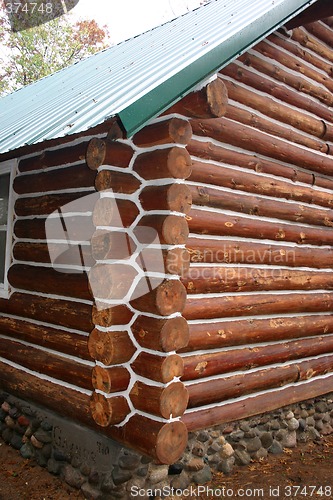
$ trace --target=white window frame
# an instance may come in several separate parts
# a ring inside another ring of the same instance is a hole
[[[13,230],[14,208],[14,203],[13,182],[14,176],[16,172],[17,164],[17,159],[12,159],[0,163],[0,175],[10,173],[10,177],[8,199],[7,227],[6,236],[6,249],[5,253],[4,276],[4,283],[0,283],[0,297],[4,298],[8,298],[9,296],[10,289],[7,277],[9,267],[11,262],[12,256],[12,246]]]

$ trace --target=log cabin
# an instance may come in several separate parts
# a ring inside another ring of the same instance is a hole
[[[165,464],[176,462],[186,448],[188,432],[244,418],[333,391],[333,111],[333,9],[330,1],[279,0],[275,1],[215,0],[181,17],[113,47],[0,99],[0,218],[0,387],[5,391],[58,413]]]

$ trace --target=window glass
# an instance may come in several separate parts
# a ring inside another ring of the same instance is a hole
[[[4,274],[5,264],[6,246],[6,232],[2,231],[0,231],[0,283],[4,283]]]
[[[7,223],[8,205],[9,189],[10,177],[10,173],[6,174],[0,175],[0,226],[2,225],[6,225]]]

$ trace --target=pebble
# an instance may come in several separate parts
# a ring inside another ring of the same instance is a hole
[[[34,432],[34,434],[35,438],[39,441],[43,443],[50,443],[52,440],[51,434],[47,431],[41,428]]]
[[[253,453],[257,451],[261,448],[261,440],[257,436],[253,438],[248,440],[247,443],[247,450],[249,453]]]
[[[228,458],[234,455],[234,450],[230,443],[225,443],[222,447],[219,453],[220,453],[221,458]]]
[[[201,431],[197,436],[197,440],[203,443],[207,442],[210,438],[210,436],[208,432],[206,431]]]
[[[30,440],[32,444],[35,448],[40,449],[43,447],[43,443],[37,439],[36,439],[35,435],[32,435],[30,439]]]
[[[235,454],[234,454],[237,466],[238,465],[247,465],[250,463],[251,459],[250,455],[244,450],[235,450]]]
[[[2,431],[1,436],[2,434],[2,438],[8,445],[10,442],[13,434],[13,430],[11,428],[7,427]]]
[[[12,407],[9,411],[9,414],[13,419],[17,419],[21,414],[20,410],[17,408],[16,407]]]
[[[186,465],[186,470],[191,471],[197,471],[201,470],[204,466],[205,465],[202,459],[197,457],[194,457],[193,459],[189,461]]]
[[[183,490],[187,488],[190,484],[191,481],[190,480],[189,476],[185,470],[183,470],[179,475],[173,478],[171,482],[171,486],[175,489],[179,489]]]
[[[25,416],[24,415],[20,415],[17,420],[18,424],[22,426],[23,427],[28,427],[30,423],[29,419]]]
[[[231,473],[234,467],[235,462],[235,458],[234,457],[230,457],[228,458],[223,460],[219,462],[217,466],[217,470],[222,472],[227,475]]]
[[[169,469],[168,465],[162,465],[160,466],[156,466],[150,470],[148,474],[147,479],[151,484],[155,484],[160,482],[166,479],[168,475],[168,469]]]
[[[273,438],[271,433],[267,432],[264,432],[260,437],[261,443],[263,447],[267,449],[271,446],[273,442]]]
[[[5,423],[7,426],[8,427],[14,429],[16,424],[16,423],[11,416],[7,415],[5,418]]]
[[[288,420],[287,425],[288,423],[288,429],[291,431],[297,430],[299,427],[299,422],[296,418],[292,417],[292,418]]]
[[[60,474],[63,467],[64,467],[64,463],[62,462],[60,462],[52,458],[50,458],[47,463],[47,468],[49,472],[55,475],[59,475]]]
[[[23,458],[28,459],[32,458],[35,454],[35,450],[33,446],[32,446],[30,442],[26,442],[28,443],[24,443],[20,449],[20,453]]]
[[[116,486],[122,484],[126,482],[130,479],[132,478],[132,472],[119,468],[121,467],[115,466],[112,472],[112,477],[113,481]]]
[[[129,454],[131,455],[124,455],[120,457],[118,463],[121,468],[132,470],[137,468],[139,466],[140,462],[140,457],[135,455]]]
[[[9,412],[11,408],[11,406],[5,401],[4,401],[1,406],[1,408],[4,412],[9,413]]]
[[[212,473],[211,469],[209,465],[205,465],[204,468],[193,475],[193,480],[195,484],[200,485],[206,484],[207,482],[211,481],[212,477]]]
[[[80,472],[80,471],[74,468],[71,465],[67,464],[63,467],[62,472],[62,474],[66,483],[75,488],[80,489],[83,484],[86,481],[84,477]]]
[[[181,474],[181,473],[184,468],[183,464],[181,463],[177,463],[170,465],[168,471],[168,475],[176,475]]]
[[[269,447],[268,451],[273,454],[279,454],[283,452],[283,448],[280,442],[276,440],[273,440],[273,442],[271,446]]]
[[[81,489],[82,493],[84,494],[84,498],[87,500],[97,500],[102,499],[102,493],[97,489],[92,486],[87,482],[87,483],[82,484]]]
[[[193,447],[192,448],[192,455],[200,457],[203,457],[205,454],[205,450],[204,446],[200,443],[195,443]]]
[[[20,450],[23,445],[22,439],[20,435],[14,432],[10,441],[10,445],[15,449],[18,450]]]

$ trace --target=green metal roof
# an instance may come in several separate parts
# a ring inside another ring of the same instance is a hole
[[[21,146],[80,132],[95,126],[116,115],[121,119],[129,137],[144,126],[152,117],[156,116],[240,54],[316,1],[312,0],[213,0],[208,4],[154,29],[103,51],[0,99],[0,154],[16,149]]]

